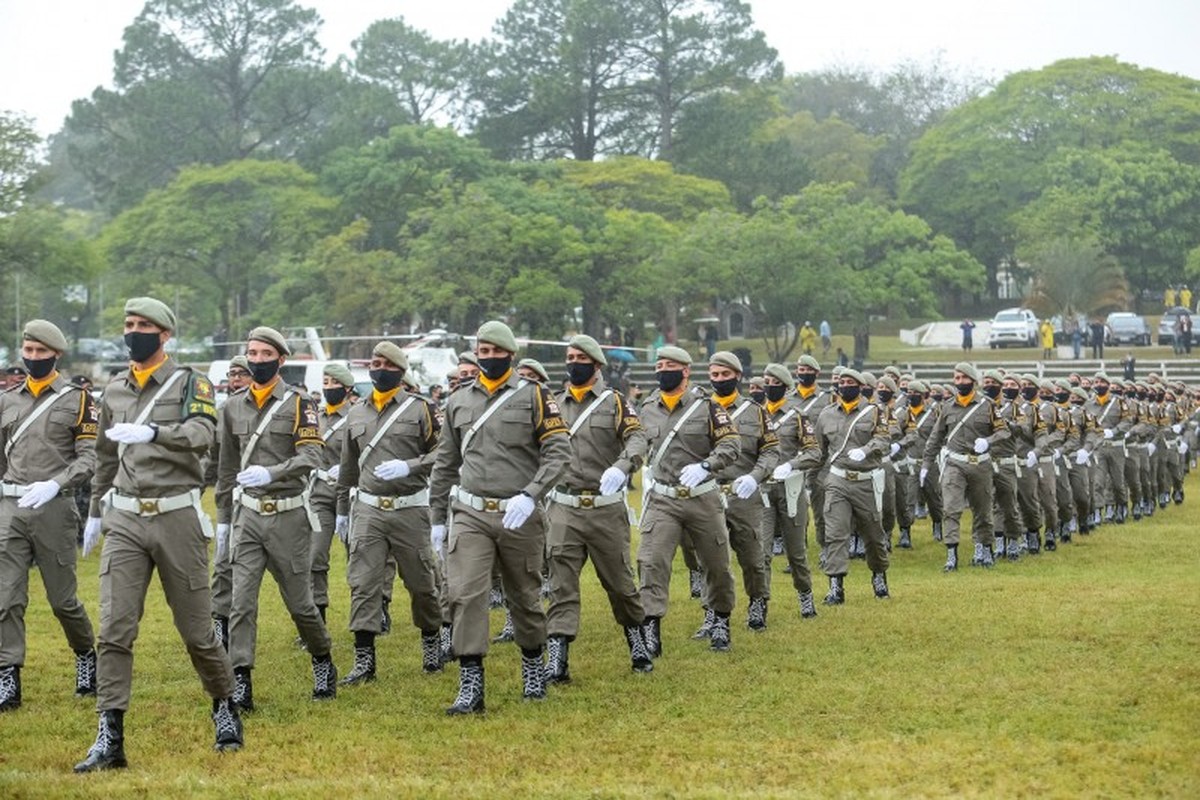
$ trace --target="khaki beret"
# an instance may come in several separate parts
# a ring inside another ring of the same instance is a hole
[[[889,365],[883,369],[883,373],[893,378],[893,380],[898,380],[902,374],[900,369],[894,365]]]
[[[1110,379],[1106,373],[1102,371],[1098,371],[1093,375],[1093,380],[1100,380],[1111,383]]]
[[[930,391],[944,394],[946,390],[944,385],[935,383],[930,385]]]
[[[993,369],[984,370],[982,377],[992,379],[998,382],[1003,382],[1004,376],[999,370]]]
[[[249,372],[249,363],[247,357],[244,355],[236,355],[230,360],[229,369],[237,367]]]
[[[864,384],[873,387],[877,384],[877,380],[873,373],[866,371],[861,371],[861,379]]]
[[[476,337],[478,343],[488,343],[515,354],[518,350],[516,339],[510,327],[506,324],[497,320],[490,320],[481,325],[477,332]]]
[[[812,355],[805,354],[800,357],[797,362],[797,367],[802,366],[808,367],[820,372],[821,368],[819,362]]]
[[[1055,386],[1053,381],[1049,379],[1043,379],[1039,381],[1038,380],[1037,385],[1040,390],[1043,390],[1053,392],[1055,391]]]
[[[540,361],[532,358],[525,358],[518,361],[517,366],[518,370],[523,367],[531,370],[536,373],[543,382],[550,383],[550,378],[545,368]]]
[[[23,339],[38,342],[61,354],[68,351],[69,345],[65,336],[57,326],[47,320],[35,319],[26,323],[23,332]]]
[[[914,378],[909,381],[908,387],[908,391],[923,394],[929,391],[928,385],[919,379]]]
[[[1019,376],[1019,380],[1031,383],[1031,384],[1038,385],[1040,379],[1035,375],[1031,373],[1024,373]]]
[[[795,384],[794,378],[785,365],[777,363],[770,363],[764,369],[764,375],[774,378],[784,384],[789,390],[794,388]]]
[[[281,355],[286,356],[291,355],[291,351],[284,337],[276,330],[270,327],[264,326],[260,326],[251,330],[247,337],[247,341],[259,341],[270,345],[276,349]]]
[[[882,384],[885,389],[891,391],[894,395],[898,390],[897,386],[891,375],[886,374],[877,380],[876,385]]]
[[[709,358],[709,366],[723,366],[732,369],[740,374],[745,370],[739,358],[731,352],[727,351],[717,351]]]
[[[911,382],[915,377],[912,373],[901,373],[899,380],[901,382],[907,381]]]
[[[967,362],[960,362],[954,365],[953,371],[957,373],[961,373],[965,375],[973,381],[977,383],[979,382],[980,378],[979,372],[975,366]]]
[[[408,357],[400,347],[394,343],[389,341],[381,341],[375,345],[372,352],[373,356],[378,356],[384,358],[407,372],[409,366]]]
[[[347,364],[340,362],[331,362],[326,364],[323,370],[323,375],[327,376],[346,387],[352,387],[355,382],[352,373]]]
[[[863,374],[851,368],[847,367],[844,368],[839,376],[839,379],[849,378],[854,380],[861,384],[866,384]]]
[[[568,342],[568,347],[574,348],[581,351],[598,364],[603,365],[607,365],[607,359],[600,344],[592,337],[584,334],[580,334],[572,337]]]
[[[660,360],[664,359],[674,361],[686,365],[691,365],[692,359],[690,353],[682,348],[675,346],[668,345],[658,349],[656,356],[656,360]]]
[[[1070,382],[1064,378],[1057,378],[1052,381],[1056,388],[1061,388],[1069,390],[1071,386]]]
[[[844,370],[845,371],[847,367],[841,365],[838,365],[833,368],[831,374],[833,378],[841,377],[840,376]]]
[[[127,300],[124,309],[125,315],[134,315],[142,317],[152,322],[165,330],[174,331],[176,327],[176,318],[171,309],[162,301],[149,297],[135,297]]]
[[[474,353],[470,351],[464,351],[458,354],[458,363],[460,364],[467,363],[478,367],[479,365],[478,359]]]
[[[752,388],[765,388],[765,380],[761,377],[751,377],[747,384]]]

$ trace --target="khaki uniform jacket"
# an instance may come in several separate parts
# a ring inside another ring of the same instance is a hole
[[[1126,437],[1132,442],[1146,443],[1152,441],[1157,432],[1156,420],[1149,403],[1135,399],[1127,399],[1126,401],[1133,410],[1136,416],[1136,421]]]
[[[997,414],[1007,425],[1011,435],[1007,440],[997,443],[991,451],[994,458],[1004,458],[1019,457],[1024,467],[1024,459],[1031,448],[1034,440],[1033,436],[1034,418],[1029,412],[1029,406],[1020,399],[1009,400],[1002,397],[995,401],[997,408]]]
[[[1056,449],[1061,449],[1066,434],[1058,409],[1052,400],[1041,398],[1033,404],[1036,414],[1037,422],[1035,426],[1035,448],[1038,458],[1051,457]]]
[[[1012,436],[1006,423],[997,413],[995,404],[977,389],[969,401],[963,404],[957,396],[944,401],[938,405],[938,416],[934,423],[934,429],[927,443],[923,457],[924,467],[931,470],[944,446],[952,453],[974,455],[974,443],[977,438],[986,438],[990,447]],[[960,428],[959,423],[968,413],[972,414]],[[987,406],[977,411],[971,410],[984,402]],[[951,439],[949,434],[957,427],[957,431]]]
[[[773,413],[767,405],[767,414],[775,430],[779,443],[779,463],[790,463],[794,471],[805,471],[819,466],[821,461],[820,448],[815,436],[815,427],[813,421],[802,413],[799,398],[790,394]]]
[[[615,390],[603,402],[603,406],[592,411],[582,426],[571,435],[573,458],[563,478],[563,483],[571,489],[579,491],[598,491],[601,474],[614,465],[628,476],[642,466],[648,447],[646,432],[636,411],[621,393]],[[596,381],[589,387],[582,401],[577,401],[569,389],[558,394],[561,412],[568,429],[594,404],[607,388],[602,377],[597,377]]]
[[[379,410],[369,398],[349,410],[346,435],[341,454],[341,467],[337,484],[338,514],[348,516],[350,509],[350,489],[357,488],[378,496],[406,496],[418,493],[427,488],[434,461],[441,428],[431,402],[401,390]],[[395,459],[406,461],[410,473],[404,478],[386,481],[374,476],[374,468],[383,462]],[[410,397],[416,397],[387,430],[367,456],[360,469],[359,460],[380,428]]]
[[[477,496],[505,499],[524,492],[540,501],[560,479],[570,465],[572,454],[568,432],[557,402],[548,390],[517,377],[514,370],[493,395],[478,379],[454,392],[448,400],[445,411],[445,421],[435,459],[431,482],[431,524],[444,524],[447,518],[451,487],[456,485]],[[487,420],[472,438],[466,452],[462,451],[463,438],[488,407],[510,393],[515,393],[504,406]]]
[[[126,496],[148,498],[175,496],[203,486],[203,459],[213,444],[216,424],[215,393],[208,379],[168,357],[148,378],[144,388],[140,388],[131,371],[110,381],[105,390],[100,407],[99,433],[96,445],[97,460],[89,516],[101,516],[101,500],[111,487]],[[186,370],[189,374],[177,381],[164,396],[158,397],[146,421],[157,426],[157,434],[151,443],[120,446],[106,437],[105,431],[116,423],[134,421],[167,380],[178,370]]]
[[[1123,398],[1117,397],[1110,391],[1106,396],[1108,400],[1102,404],[1098,398],[1093,397],[1084,405],[1087,409],[1096,419],[1098,427],[1102,430],[1113,429],[1115,433],[1110,441],[1119,441],[1123,439],[1136,422],[1136,413],[1126,402]]]
[[[903,432],[900,442],[903,451],[911,455],[919,463],[923,456],[927,441],[933,430],[937,415],[937,404],[928,400],[924,405],[918,408],[906,405]]]
[[[848,409],[839,401],[823,410],[817,420],[815,427],[815,434],[821,450],[822,462],[830,466],[850,471],[861,472],[871,471],[881,466],[883,457],[890,452],[891,435],[883,409],[860,398]],[[867,458],[857,462],[850,459],[848,453],[855,449],[863,449]]]
[[[267,467],[272,481],[265,486],[245,488],[245,493],[252,497],[293,497],[305,491],[312,471],[319,462],[324,444],[320,436],[318,413],[315,404],[306,391],[299,387],[290,387],[281,379],[276,381],[261,410],[250,389],[229,398],[221,410],[221,435],[216,499],[219,523],[229,523],[232,518],[234,489],[237,485],[236,476],[242,469],[242,453],[264,417],[292,391],[284,406],[275,413],[255,445],[247,464]]]
[[[710,475],[714,476],[737,461],[741,450],[741,439],[726,410],[710,398],[708,394],[698,387],[690,387],[681,395],[676,407],[672,411],[662,402],[660,390],[654,391],[642,405],[641,416],[650,444],[649,463],[657,462],[652,479],[660,484],[679,485],[679,474],[686,465],[709,461]],[[695,410],[673,438],[667,450],[659,457],[657,451],[686,410],[698,402],[708,406]]]
[[[725,409],[741,439],[739,458],[714,474],[720,482],[726,483],[748,473],[759,484],[770,478],[775,467],[779,462],[779,439],[764,407],[746,397],[740,397]]]
[[[0,474],[5,482],[26,485],[37,481],[54,480],[65,490],[74,488],[89,481],[95,467],[95,444],[98,426],[98,411],[91,394],[73,386],[60,374],[35,398],[24,383],[0,395]],[[9,442],[34,409],[44,404],[50,405],[16,440],[8,452]]]
[[[321,437],[325,443],[317,469],[326,472],[336,465],[340,465],[343,447],[348,431],[348,416],[353,406],[348,398],[330,414],[328,404],[319,411],[319,425]],[[337,490],[336,482],[331,483],[321,479],[315,473],[311,498],[330,503],[336,498]]]

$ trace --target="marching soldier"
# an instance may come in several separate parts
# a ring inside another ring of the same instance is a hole
[[[800,414],[814,424],[819,415],[825,408],[836,401],[836,373],[841,367],[836,368],[831,391],[820,389],[818,385],[821,364],[812,356],[803,354],[798,360],[795,370],[796,396]],[[824,559],[825,530],[824,513],[824,487],[827,465],[822,462],[810,469],[805,479],[808,502],[813,516],[815,537],[819,548],[819,561]]]
[[[1054,404],[1051,389],[1052,385],[1045,381],[1034,381],[1038,393],[1031,401],[1040,424],[1039,429],[1045,432],[1036,439],[1034,450],[1037,462],[1034,466],[1038,476],[1038,495],[1042,513],[1044,538],[1043,546],[1046,551],[1053,551],[1057,549],[1056,539],[1060,529],[1057,495],[1057,470],[1056,459],[1065,438],[1065,431],[1060,427],[1058,411]]]
[[[232,605],[232,568],[226,540],[218,540],[213,560],[212,595],[212,609],[214,629],[224,648],[228,650],[229,621]],[[227,374],[227,387],[226,400],[250,385],[251,381],[248,363],[244,355],[238,355],[231,359]],[[208,457],[204,482],[206,487],[215,487],[218,473],[220,437],[220,417],[218,417],[218,431]]]
[[[1018,561],[1023,530],[1019,509],[1018,487],[1023,468],[1028,469],[1027,458],[1017,453],[1022,443],[1018,431],[1029,429],[1031,422],[1024,413],[1020,399],[1018,381],[990,369],[983,376],[983,391],[997,406],[996,415],[1007,424],[1011,437],[999,442],[991,449],[994,486],[993,510],[996,540],[993,550],[993,561],[1006,557],[1010,561]]]
[[[689,382],[692,359],[687,351],[671,345],[658,349],[655,367],[659,387],[643,404],[641,416],[648,435],[651,455],[645,477],[645,497],[638,557],[642,601],[646,612],[645,641],[652,658],[662,653],[661,620],[667,611],[672,562],[683,535],[689,534],[705,578],[704,605],[715,613],[710,635],[710,649],[723,652],[730,648],[729,616],[735,603],[733,580],[729,565],[729,538],[723,511],[722,494],[714,476],[737,462],[741,447],[740,437],[725,408]]]
[[[812,420],[800,411],[800,399],[790,392],[794,389],[794,379],[783,364],[768,364],[764,371],[765,408],[779,440],[780,462],[763,488],[767,494],[769,505],[763,515],[762,536],[769,591],[771,577],[770,554],[766,549],[777,534],[782,536],[784,549],[799,602],[802,618],[809,619],[818,615],[813,598],[811,572],[807,559],[808,504],[804,484],[807,476],[820,465],[820,449]]]
[[[973,365],[961,361],[954,367],[953,380],[956,396],[939,406],[939,414],[925,449],[920,481],[924,482],[935,463],[940,460],[944,513],[944,542],[948,551],[944,571],[956,571],[962,512],[969,506],[973,517],[972,535],[977,556],[984,567],[994,564],[991,554],[993,483],[989,451],[992,445],[1011,436],[1005,422],[997,416],[994,404],[978,391],[979,373]]]
[[[530,358],[523,358],[517,364],[517,372],[518,376],[530,381],[541,384],[544,388],[548,388],[550,383],[550,378],[544,366],[540,361]]]
[[[329,603],[328,580],[330,550],[334,536],[344,537],[344,531],[338,531],[337,496],[337,485],[341,467],[341,457],[346,437],[349,415],[352,408],[351,393],[354,386],[354,378],[347,364],[332,362],[324,366],[322,394],[324,403],[319,415],[320,435],[325,445],[321,450],[321,459],[313,474],[309,501],[318,523],[312,533],[310,560],[310,577],[314,602],[321,617],[325,621]]]
[[[1091,530],[1092,508],[1092,491],[1090,480],[1089,462],[1100,438],[1091,414],[1084,407],[1088,395],[1078,387],[1069,389],[1067,412],[1071,417],[1074,434],[1063,450],[1064,462],[1070,466],[1068,478],[1074,507],[1074,514],[1080,535],[1088,535]]]
[[[153,570],[157,569],[174,621],[206,692],[212,697],[217,750],[237,750],[243,745],[243,732],[237,706],[231,701],[234,679],[229,657],[214,634],[208,585],[208,517],[200,507],[204,457],[212,445],[216,421],[215,396],[210,381],[166,356],[162,348],[177,325],[173,312],[156,298],[131,298],[125,305],[125,340],[132,361],[129,372],[109,382],[101,404],[94,489],[84,537],[83,557],[95,547],[103,530],[107,535],[99,566],[101,615],[97,665],[98,735],[85,760],[75,766],[76,773],[126,767],[123,722],[132,691],[133,647]]]
[[[823,603],[838,606],[845,602],[844,581],[849,565],[849,541],[854,530],[865,540],[865,556],[872,573],[872,588],[877,599],[890,598],[886,577],[889,561],[882,521],[885,476],[882,467],[882,458],[891,450],[891,434],[882,409],[866,400],[861,393],[866,384],[865,376],[852,369],[844,369],[839,378],[838,401],[822,411],[815,424],[815,436],[821,450],[822,462],[828,466],[825,489],[826,557],[824,569],[830,580],[830,590]]]
[[[900,444],[914,459],[913,469],[919,470],[928,438],[932,431],[937,417],[937,404],[931,400],[928,384],[916,378],[909,381],[906,398],[907,421]],[[940,485],[940,476],[935,463],[933,470],[925,481],[915,481],[917,495],[931,521],[934,541],[942,541],[943,512]]]
[[[499,561],[514,625],[514,638],[522,653],[523,698],[534,701],[545,698],[544,649],[547,625],[539,597],[545,542],[543,519],[536,505],[560,479],[571,462],[570,438],[556,401],[546,389],[518,378],[512,366],[518,343],[507,324],[491,320],[478,329],[476,350],[480,372],[474,383],[460,387],[447,401],[444,426],[431,477],[431,542],[436,553],[446,549],[446,575],[453,615],[453,649],[460,663],[459,696],[446,711],[452,715],[484,712],[484,659],[488,649],[488,599],[493,563]]]
[[[643,463],[647,446],[646,436],[636,412],[620,392],[606,386],[600,368],[608,363],[599,343],[588,335],[572,337],[565,350],[569,386],[558,396],[563,417],[570,430],[574,457],[560,484],[549,494],[548,520],[551,587],[548,615],[548,680],[552,683],[569,682],[569,647],[578,634],[580,609],[579,574],[589,557],[608,596],[614,618],[622,628],[630,653],[632,671],[649,672],[654,668],[642,636],[645,613],[630,565],[630,529],[624,492],[630,477]]]
[[[1115,508],[1115,519],[1118,524],[1125,524],[1128,512],[1128,494],[1125,480],[1126,436],[1135,423],[1135,413],[1126,407],[1125,401],[1110,390],[1111,382],[1105,373],[1097,372],[1093,380],[1094,397],[1084,406],[1094,417],[1103,437],[1098,453],[1098,469],[1102,474],[1111,495],[1110,506]]]
[[[37,566],[52,609],[75,655],[76,697],[95,695],[96,661],[92,623],[77,595],[75,544],[79,525],[73,494],[77,487],[87,484],[94,469],[98,415],[91,394],[68,382],[57,370],[57,362],[70,346],[59,328],[46,320],[33,320],[24,325],[21,353],[28,374],[20,387],[0,395],[0,557],[0,713],[18,708],[22,702],[20,673],[25,661],[25,623],[30,567]]]
[[[338,528],[350,549],[346,575],[351,591],[350,628],[355,637],[355,662],[342,684],[355,685],[372,681],[376,678],[375,637],[381,633],[382,595],[396,569],[388,563],[393,558],[412,600],[413,623],[421,632],[422,668],[427,674],[442,671],[440,632],[442,621],[435,556],[429,542],[429,499],[428,474],[432,467],[440,429],[434,407],[420,395],[406,392],[400,383],[408,368],[408,358],[400,347],[386,340],[374,346],[370,369],[373,388],[370,398],[350,409],[338,481]]]
[[[249,332],[246,353],[253,384],[222,407],[220,454],[216,495],[218,514],[218,540],[228,541],[233,568],[233,599],[230,626],[230,653],[236,677],[235,702],[247,712],[254,709],[252,676],[257,638],[258,601],[264,572],[270,571],[278,584],[283,600],[311,657],[314,682],[313,700],[328,700],[336,696],[336,669],[331,658],[331,638],[313,600],[311,577],[312,524],[307,506],[307,488],[311,473],[319,465],[323,446],[317,410],[305,391],[283,383],[278,371],[291,351],[282,335],[272,328],[258,327]]]
[[[1014,416],[1024,418],[1025,424],[1010,425],[1010,431],[1017,442],[1016,454],[1024,466],[1018,478],[1018,504],[1025,530],[1024,551],[1032,555],[1040,553],[1042,540],[1040,531],[1044,517],[1039,497],[1038,453],[1037,448],[1047,435],[1045,424],[1034,405],[1038,395],[1037,377],[1031,374],[1025,374],[1018,377],[1014,375],[1006,377],[1005,386],[1009,387],[1009,380],[1016,380],[1020,398],[1014,401],[1016,408]]]

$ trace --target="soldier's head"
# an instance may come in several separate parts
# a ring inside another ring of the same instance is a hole
[[[811,355],[802,355],[798,361],[795,372],[795,380],[798,385],[806,389],[813,387],[816,383],[820,372],[820,366],[818,361]]]
[[[475,352],[480,370],[489,380],[496,381],[505,377],[512,368],[513,359],[518,349],[515,337],[509,326],[499,320],[491,320],[482,324],[477,332]]]
[[[369,372],[374,389],[379,392],[384,393],[398,389],[402,384],[409,365],[407,356],[399,346],[389,341],[381,341],[374,346],[369,367]]]
[[[786,395],[795,385],[794,380],[783,364],[773,363],[767,365],[764,370],[763,380],[765,397],[768,402],[777,402],[783,399]]]
[[[979,373],[975,366],[966,362],[960,362],[954,366],[952,378],[952,382],[958,395],[962,397],[970,396],[974,391],[976,386],[979,382]]]
[[[691,355],[684,349],[674,346],[666,346],[658,349],[655,365],[655,371],[660,390],[668,394],[672,394],[682,390],[690,376]]]
[[[839,396],[843,402],[848,404],[858,400],[866,383],[862,375],[855,370],[847,368],[842,371],[838,377],[837,390]]]
[[[527,380],[545,385],[549,383],[549,377],[543,365],[537,360],[530,358],[526,358],[518,362],[517,369],[518,376]]]
[[[748,381],[748,392],[751,399],[760,404],[765,404],[767,401],[764,378],[754,377]]]
[[[158,361],[166,344],[176,326],[175,315],[166,304],[156,299],[148,297],[138,297],[127,300],[124,309],[124,340],[129,352],[131,361],[144,364]]]
[[[456,376],[457,376],[457,382],[455,388],[459,385],[464,385],[475,380],[480,371],[478,359],[474,353],[469,351],[465,351],[459,354]]]
[[[599,367],[607,365],[607,359],[600,345],[593,337],[581,334],[571,338],[566,349],[566,366],[570,384],[577,387],[585,387],[594,384],[599,373]]]
[[[285,338],[275,329],[265,326],[255,327],[249,334],[245,354],[253,383],[258,386],[266,386],[272,383],[291,352]]]
[[[227,374],[227,385],[230,392],[237,391],[250,385],[251,381],[251,376],[247,359],[244,355],[239,355],[231,359]]]
[[[921,380],[913,378],[909,380],[906,391],[909,408],[915,409],[919,409],[923,407],[929,396],[929,387]]]
[[[326,365],[323,370],[322,387],[322,394],[326,403],[331,406],[337,406],[344,402],[348,394],[354,385],[354,378],[348,366],[342,363],[333,362]]]
[[[1103,397],[1108,395],[1111,387],[1111,383],[1107,376],[1103,373],[1097,373],[1094,377],[1092,383],[1092,387],[1097,397]]]
[[[743,365],[734,353],[727,351],[717,351],[710,358],[708,368],[709,381],[717,397],[727,397],[737,392],[743,369]]]
[[[1001,393],[1004,398],[1009,401],[1015,400],[1020,394],[1020,383],[1017,377],[1011,374],[1006,374],[1001,385]]]
[[[1081,387],[1075,387],[1070,390],[1070,402],[1072,406],[1082,406],[1087,401],[1088,396],[1085,390]]]
[[[879,379],[874,386],[876,390],[875,395],[878,401],[885,405],[890,404],[895,397],[897,392],[897,388],[893,378],[889,375],[885,374],[885,376]]]
[[[1083,379],[1079,373],[1073,372],[1068,375],[1068,382],[1072,388],[1079,387],[1081,386]]]
[[[44,320],[32,320],[25,325],[23,332],[21,350],[23,362],[30,378],[37,380],[45,379],[54,373],[58,361],[69,347],[67,341],[61,330],[51,322]]]
[[[988,397],[994,400],[998,399],[1002,392],[1002,388],[1003,376],[998,372],[994,370],[988,370],[982,375],[981,387],[984,394]]]

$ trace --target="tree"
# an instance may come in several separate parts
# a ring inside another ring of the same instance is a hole
[[[0,111],[0,214],[8,213],[20,206],[31,190],[33,180],[38,168],[37,149],[41,141],[27,118],[9,111]]]
[[[1025,302],[1028,306],[1046,316],[1060,314],[1065,319],[1072,319],[1080,315],[1093,316],[1126,309],[1130,300],[1129,288],[1120,265],[1111,255],[1106,254],[1098,242],[1089,239],[1077,240],[1058,238],[1040,244],[1030,249],[1027,256],[1033,267],[1032,289]]]
[[[731,206],[728,190],[716,181],[676,173],[671,164],[633,157],[622,157],[595,163],[564,162],[560,165],[566,180],[586,190],[606,208],[625,208],[656,214],[671,222],[691,221],[704,212],[714,209],[729,210]]]
[[[354,72],[366,80],[385,88],[401,103],[414,125],[435,121],[437,117],[455,116],[455,105],[461,102],[461,94],[470,52],[467,42],[435,40],[424,31],[413,27],[399,17],[375,21],[352,45],[355,53]]]

